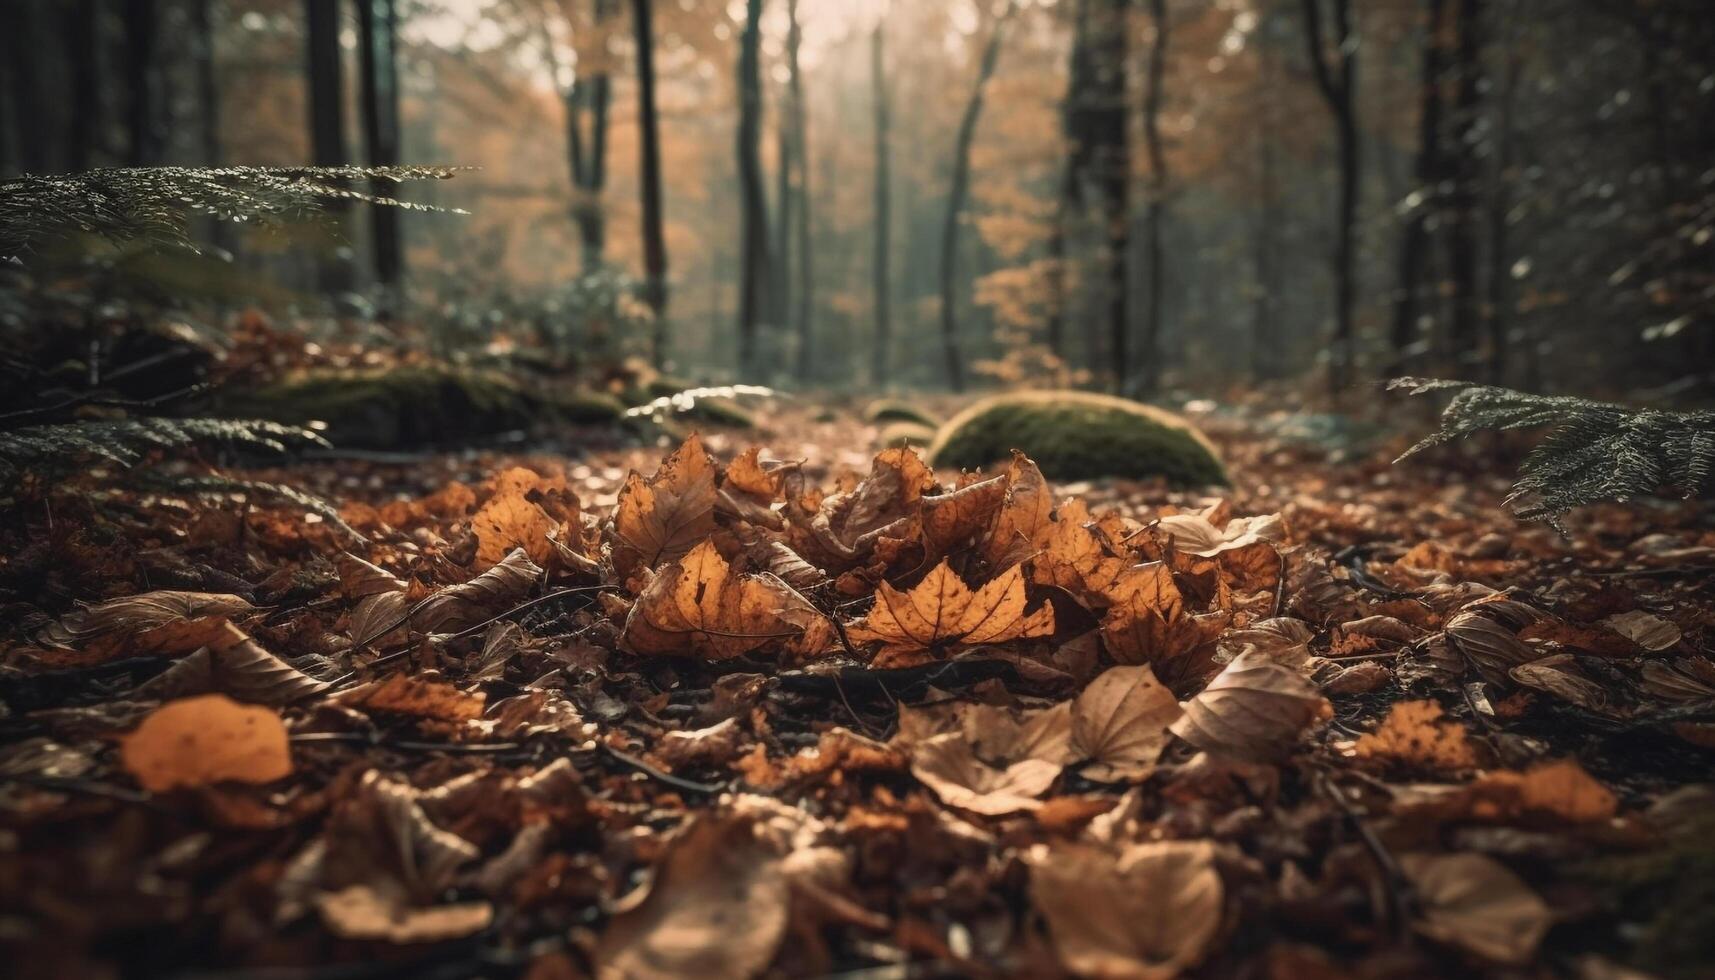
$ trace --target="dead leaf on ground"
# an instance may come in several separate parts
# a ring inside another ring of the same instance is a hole
[[[680,560],[665,566],[652,578],[632,606],[624,624],[621,643],[633,653],[729,659],[799,634],[810,617],[821,617],[802,597],[773,576],[734,574],[711,541],[703,541]]]
[[[1660,652],[1678,645],[1682,635],[1678,626],[1656,615],[1639,610],[1610,615],[1602,620],[1602,625],[1630,640],[1646,651]]]
[[[457,724],[480,719],[483,715],[485,694],[465,694],[450,682],[393,672],[383,678],[340,693],[334,700],[344,705],[371,713],[381,712],[428,720]]]
[[[644,568],[654,568],[683,556],[715,530],[714,511],[716,496],[715,469],[698,434],[694,434],[662,463],[654,476],[646,479],[634,472],[627,477],[613,515],[613,532],[617,540],[613,559],[622,579],[628,579]]]
[[[543,576],[543,569],[534,563],[523,549],[516,549],[491,568],[467,582],[445,588],[422,602],[409,619],[413,627],[425,631],[456,630],[475,625],[525,598]]]
[[[227,619],[256,611],[256,607],[242,597],[230,594],[163,590],[134,595],[83,606],[39,631],[37,641],[48,647],[75,652],[74,664],[95,664],[116,656],[167,655],[185,653],[219,640]]]
[[[593,956],[598,980],[650,980],[689,977],[748,978],[761,973],[771,963],[786,931],[791,891],[778,854],[759,836],[753,821],[729,814],[709,813],[696,817],[673,839],[649,883],[622,899],[597,944]]]
[[[1435,701],[1420,700],[1397,703],[1374,732],[1363,735],[1356,741],[1355,752],[1359,758],[1374,759],[1439,771],[1473,769],[1481,764],[1476,750],[1462,725],[1455,721],[1443,720],[1443,709]]]
[[[1140,780],[1154,770],[1157,759],[1170,740],[1168,728],[1183,713],[1175,697],[1156,679],[1148,666],[1114,667],[1096,678],[1073,702],[1071,720],[1071,746],[1075,754],[1089,760],[1082,771],[1087,778],[1103,781]]]
[[[343,938],[405,944],[441,942],[468,936],[487,928],[493,919],[493,910],[488,902],[479,901],[421,907],[403,906],[370,886],[355,884],[335,892],[323,893],[316,898],[317,909],[330,931]]]
[[[1031,901],[1046,921],[1062,965],[1080,975],[1141,980],[1169,980],[1202,962],[1222,928],[1224,889],[1216,866],[1214,845],[1207,841],[1163,841],[1129,845],[1118,854],[1086,845],[1039,846],[1029,854]]]
[[[916,586],[903,594],[884,581],[877,589],[875,603],[865,618],[847,630],[853,641],[882,641],[883,649],[876,659],[876,666],[905,666],[926,660],[952,646],[990,644],[1051,634],[1054,629],[1053,607],[1044,603],[1034,612],[1028,612],[1022,571],[1015,565],[974,593],[945,561],[941,562]]]
[[[166,703],[147,716],[134,732],[122,739],[121,757],[125,768],[146,790],[159,793],[176,788],[206,786],[225,781],[259,784],[281,779],[293,772],[286,729],[276,712],[267,707],[243,705],[223,695],[211,694]]]
[[[1277,760],[1291,749],[1301,732],[1315,721],[1331,716],[1331,706],[1303,675],[1254,652],[1236,656],[1206,688],[1184,705],[1184,715],[1171,726],[1173,733],[1206,752],[1260,763]]]
[[[1399,864],[1412,884],[1421,914],[1414,927],[1425,936],[1499,963],[1519,966],[1531,960],[1554,918],[1547,904],[1510,870],[1488,857],[1475,853],[1442,855],[1400,854]]]
[[[911,772],[947,805],[990,816],[997,816],[1036,808],[1041,804],[1036,798],[1048,789],[1060,775],[1062,764],[1038,758],[1025,758],[1003,766],[992,765],[978,756],[974,746],[963,732],[933,736],[913,748]]]
[[[1101,602],[1132,563],[1127,557],[1114,554],[1087,525],[1090,520],[1088,508],[1081,500],[1072,499],[1060,506],[1051,525],[1037,533],[1042,552],[1031,560],[1033,582],[1061,587],[1092,604]]]
[[[244,702],[279,706],[296,702],[321,693],[331,685],[306,674],[265,650],[260,644],[230,623],[221,622],[216,643],[204,647],[179,660],[163,672],[137,688],[134,697],[165,700],[212,692],[225,694]]]
[[[982,546],[982,554],[994,568],[1004,568],[1034,554],[1053,526],[1053,503],[1052,492],[1036,464],[1021,453],[1015,451],[1004,475],[1005,491]]]

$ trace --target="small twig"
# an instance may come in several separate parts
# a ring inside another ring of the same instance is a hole
[[[1325,773],[1318,773],[1316,783],[1342,813],[1355,830],[1383,876],[1389,912],[1396,933],[1403,943],[1409,941],[1410,910],[1412,903],[1412,885],[1398,863],[1337,785],[1330,781]]]
[[[1277,573],[1277,582],[1272,609],[1271,618],[1279,618],[1282,609],[1286,584],[1285,574],[1287,561],[1286,556],[1283,552],[1276,551],[1279,562],[1279,569]]]
[[[724,786],[698,782],[664,772],[637,757],[616,748],[602,741],[596,743],[614,759],[662,783],[683,790],[712,795],[726,791]]]
[[[423,752],[434,751],[461,754],[483,754],[507,752],[523,748],[522,744],[515,742],[487,743],[443,743],[408,740],[394,740],[367,733],[295,733],[288,736],[289,741],[296,743],[325,743],[352,744],[373,747]]]

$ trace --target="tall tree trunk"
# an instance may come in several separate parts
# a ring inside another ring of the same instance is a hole
[[[1360,150],[1355,107],[1355,81],[1357,50],[1351,18],[1350,0],[1332,0],[1333,37],[1325,40],[1322,22],[1321,0],[1303,0],[1309,56],[1316,82],[1336,123],[1339,161],[1339,187],[1337,213],[1337,241],[1334,258],[1336,316],[1329,375],[1330,391],[1338,402],[1350,380],[1355,357],[1354,308],[1355,299],[1356,227],[1360,179]],[[1333,46],[1336,56],[1331,60],[1327,48]]]
[[[399,101],[396,42],[397,32],[395,0],[357,0],[359,18],[362,81],[361,92],[365,161],[369,166],[392,166],[399,164]],[[376,279],[390,294],[397,290],[403,271],[403,259],[398,208],[376,205],[371,208],[373,236],[373,260]],[[385,195],[389,189],[379,183],[372,188],[377,195]]]
[[[879,387],[886,383],[891,368],[890,197],[889,99],[885,69],[885,35],[886,19],[884,14],[876,23],[870,36],[870,50],[874,137],[872,296],[874,327],[872,347],[871,384]]]
[[[1159,119],[1170,27],[1165,0],[1150,0],[1155,30],[1149,65],[1149,79],[1144,111],[1144,130],[1151,175],[1149,199],[1147,206],[1147,231],[1146,252],[1149,280],[1148,304],[1142,341],[1142,370],[1138,380],[1139,395],[1152,398],[1158,391],[1160,375],[1160,337],[1165,283],[1162,229],[1169,176],[1159,126]]]
[[[968,192],[971,147],[984,103],[987,85],[997,66],[1000,48],[1008,23],[1017,10],[1017,0],[1010,0],[997,19],[982,54],[975,83],[961,119],[955,142],[952,173],[940,244],[940,316],[944,363],[950,387],[956,392],[963,391],[965,379],[957,329],[954,286],[959,222]]]
[[[94,166],[100,150],[101,134],[103,130],[100,94],[101,80],[100,67],[104,62],[98,39],[98,10],[93,0],[72,0],[64,5],[64,35],[72,79],[71,116],[68,161],[70,171],[81,171]]]
[[[1397,268],[1397,285],[1390,340],[1395,357],[1389,371],[1403,372],[1415,346],[1422,339],[1421,320],[1422,277],[1430,244],[1429,219],[1440,207],[1444,169],[1441,147],[1442,110],[1441,83],[1446,63],[1446,0],[1428,0],[1420,89],[1419,137],[1410,210],[1402,236]]]
[[[738,66],[739,122],[737,129],[737,151],[741,196],[741,261],[739,322],[739,364],[742,373],[750,377],[758,368],[758,321],[762,305],[767,300],[771,261],[768,237],[768,223],[759,148],[762,106],[760,79],[760,24],[765,0],[747,0],[745,25],[742,33]]]
[[[1089,148],[1086,142],[1084,108],[1090,99],[1089,10],[1091,0],[1075,0],[1072,41],[1068,56],[1068,83],[1061,116],[1061,126],[1067,149],[1061,166],[1060,183],[1055,217],[1048,245],[1050,268],[1050,308],[1046,327],[1048,347],[1058,358],[1066,359],[1065,324],[1070,311],[1070,286],[1071,272],[1067,244],[1074,222],[1083,212],[1083,191],[1088,169]],[[1096,355],[1094,349],[1087,351],[1094,369]]]
[[[1489,246],[1488,295],[1486,303],[1490,350],[1489,381],[1498,384],[1506,384],[1512,343],[1512,313],[1510,223],[1511,198],[1510,187],[1514,158],[1516,98],[1523,60],[1508,43],[1501,47],[1506,53],[1505,72],[1499,93],[1495,141],[1496,147],[1488,202]],[[1531,374],[1536,374],[1534,352],[1526,350],[1525,362]],[[1533,385],[1541,379],[1532,378]]]
[[[312,162],[319,166],[343,166],[349,163],[345,136],[342,58],[339,37],[341,29],[338,0],[306,0],[306,22]],[[335,253],[321,257],[318,274],[321,287],[331,293],[351,289],[351,269]],[[337,201],[328,210],[328,220],[335,236],[342,236],[345,207]]]
[[[578,66],[579,73],[563,96],[568,162],[572,186],[571,218],[578,232],[581,250],[581,266],[585,275],[593,273],[602,268],[605,246],[605,213],[602,198],[606,180],[608,122],[612,95],[610,78],[604,67],[584,75],[582,66]],[[597,24],[605,23],[613,14],[613,0],[595,0],[594,11]],[[552,38],[543,24],[543,45],[553,71],[558,74],[559,65]]]
[[[771,216],[773,227],[770,242],[774,262],[771,273],[767,322],[778,331],[787,322],[791,299],[791,251],[793,198],[792,185],[794,170],[789,97],[782,97],[776,113],[775,138],[776,147],[775,196],[775,211]]]
[[[1449,263],[1452,292],[1453,320],[1451,327],[1451,347],[1457,370],[1488,360],[1480,349],[1484,346],[1482,304],[1477,290],[1480,249],[1478,190],[1482,168],[1478,153],[1482,106],[1482,0],[1460,0],[1458,27],[1458,85],[1456,97],[1456,163],[1450,205]]]
[[[657,369],[664,368],[667,343],[667,259],[663,227],[662,188],[658,115],[656,107],[654,57],[651,0],[631,0],[636,51],[640,140],[639,158],[642,232],[645,276],[644,297],[654,316],[651,350],[652,362]]]
[[[1090,20],[1087,29],[1087,80],[1075,112],[1074,138],[1082,156],[1081,167],[1100,197],[1100,224],[1104,238],[1105,315],[1100,320],[1108,335],[1108,352],[1113,389],[1123,393],[1131,388],[1135,357],[1131,342],[1129,255],[1132,220],[1130,194],[1132,170],[1128,107],[1130,54],[1130,0],[1089,0]]]
[[[798,251],[795,326],[798,339],[797,376],[801,383],[809,380],[813,369],[814,347],[814,325],[812,319],[812,278],[807,115],[799,57],[802,38],[798,17],[798,0],[788,0],[788,33],[786,45],[792,140],[792,157],[797,167],[796,196],[796,229]],[[787,247],[782,246],[782,278]]]
[[[159,73],[155,65],[159,13],[154,0],[127,0],[121,7],[124,36],[123,76],[125,85],[125,123],[127,138],[127,163],[131,166],[147,166],[160,162],[162,140],[160,113]]]

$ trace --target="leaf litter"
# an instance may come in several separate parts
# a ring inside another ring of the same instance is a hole
[[[1579,869],[1599,855],[1685,848],[1685,831],[1657,814],[1705,779],[1715,728],[1709,574],[1671,564],[1713,543],[1691,508],[1670,517],[1604,509],[1582,545],[1509,524],[1478,494],[1410,482],[1403,470],[1356,493],[1339,464],[1307,461],[1238,431],[1219,432],[1242,480],[1227,500],[1114,481],[1057,492],[1022,455],[989,474],[938,474],[908,447],[865,459],[815,446],[784,463],[722,437],[692,437],[657,461],[635,451],[589,465],[542,457],[435,460],[408,474],[331,473],[327,492],[365,541],[258,508],[222,543],[179,539],[140,512],[107,519],[106,533],[208,573],[152,590],[143,564],[74,534],[62,565],[26,586],[27,548],[10,561],[0,771],[0,855],[10,942],[60,976],[93,971],[116,938],[143,928],[202,940],[143,952],[145,971],[381,960],[472,974],[621,977],[974,974],[1147,977],[1291,972],[1494,974],[1559,958],[1590,975],[1616,975],[1644,909]]]

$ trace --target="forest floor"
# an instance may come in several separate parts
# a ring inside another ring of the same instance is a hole
[[[1251,409],[1203,417],[1235,483],[1214,493],[1117,480],[1049,486],[1026,460],[981,477],[930,471],[908,450],[881,452],[858,415],[785,400],[762,408],[758,430],[716,432],[682,445],[577,451],[571,435],[527,455],[472,451],[387,460],[334,456],[260,474],[334,500],[352,533],[294,508],[92,492],[78,481],[38,489],[0,528],[0,939],[18,976],[246,975],[241,969],[303,967],[302,976],[1108,976],[1711,975],[1715,967],[1715,663],[1715,508],[1649,501],[1573,514],[1569,534],[1515,522],[1500,505],[1509,481],[1491,446],[1390,464],[1413,434],[1377,429],[1366,438]]]

